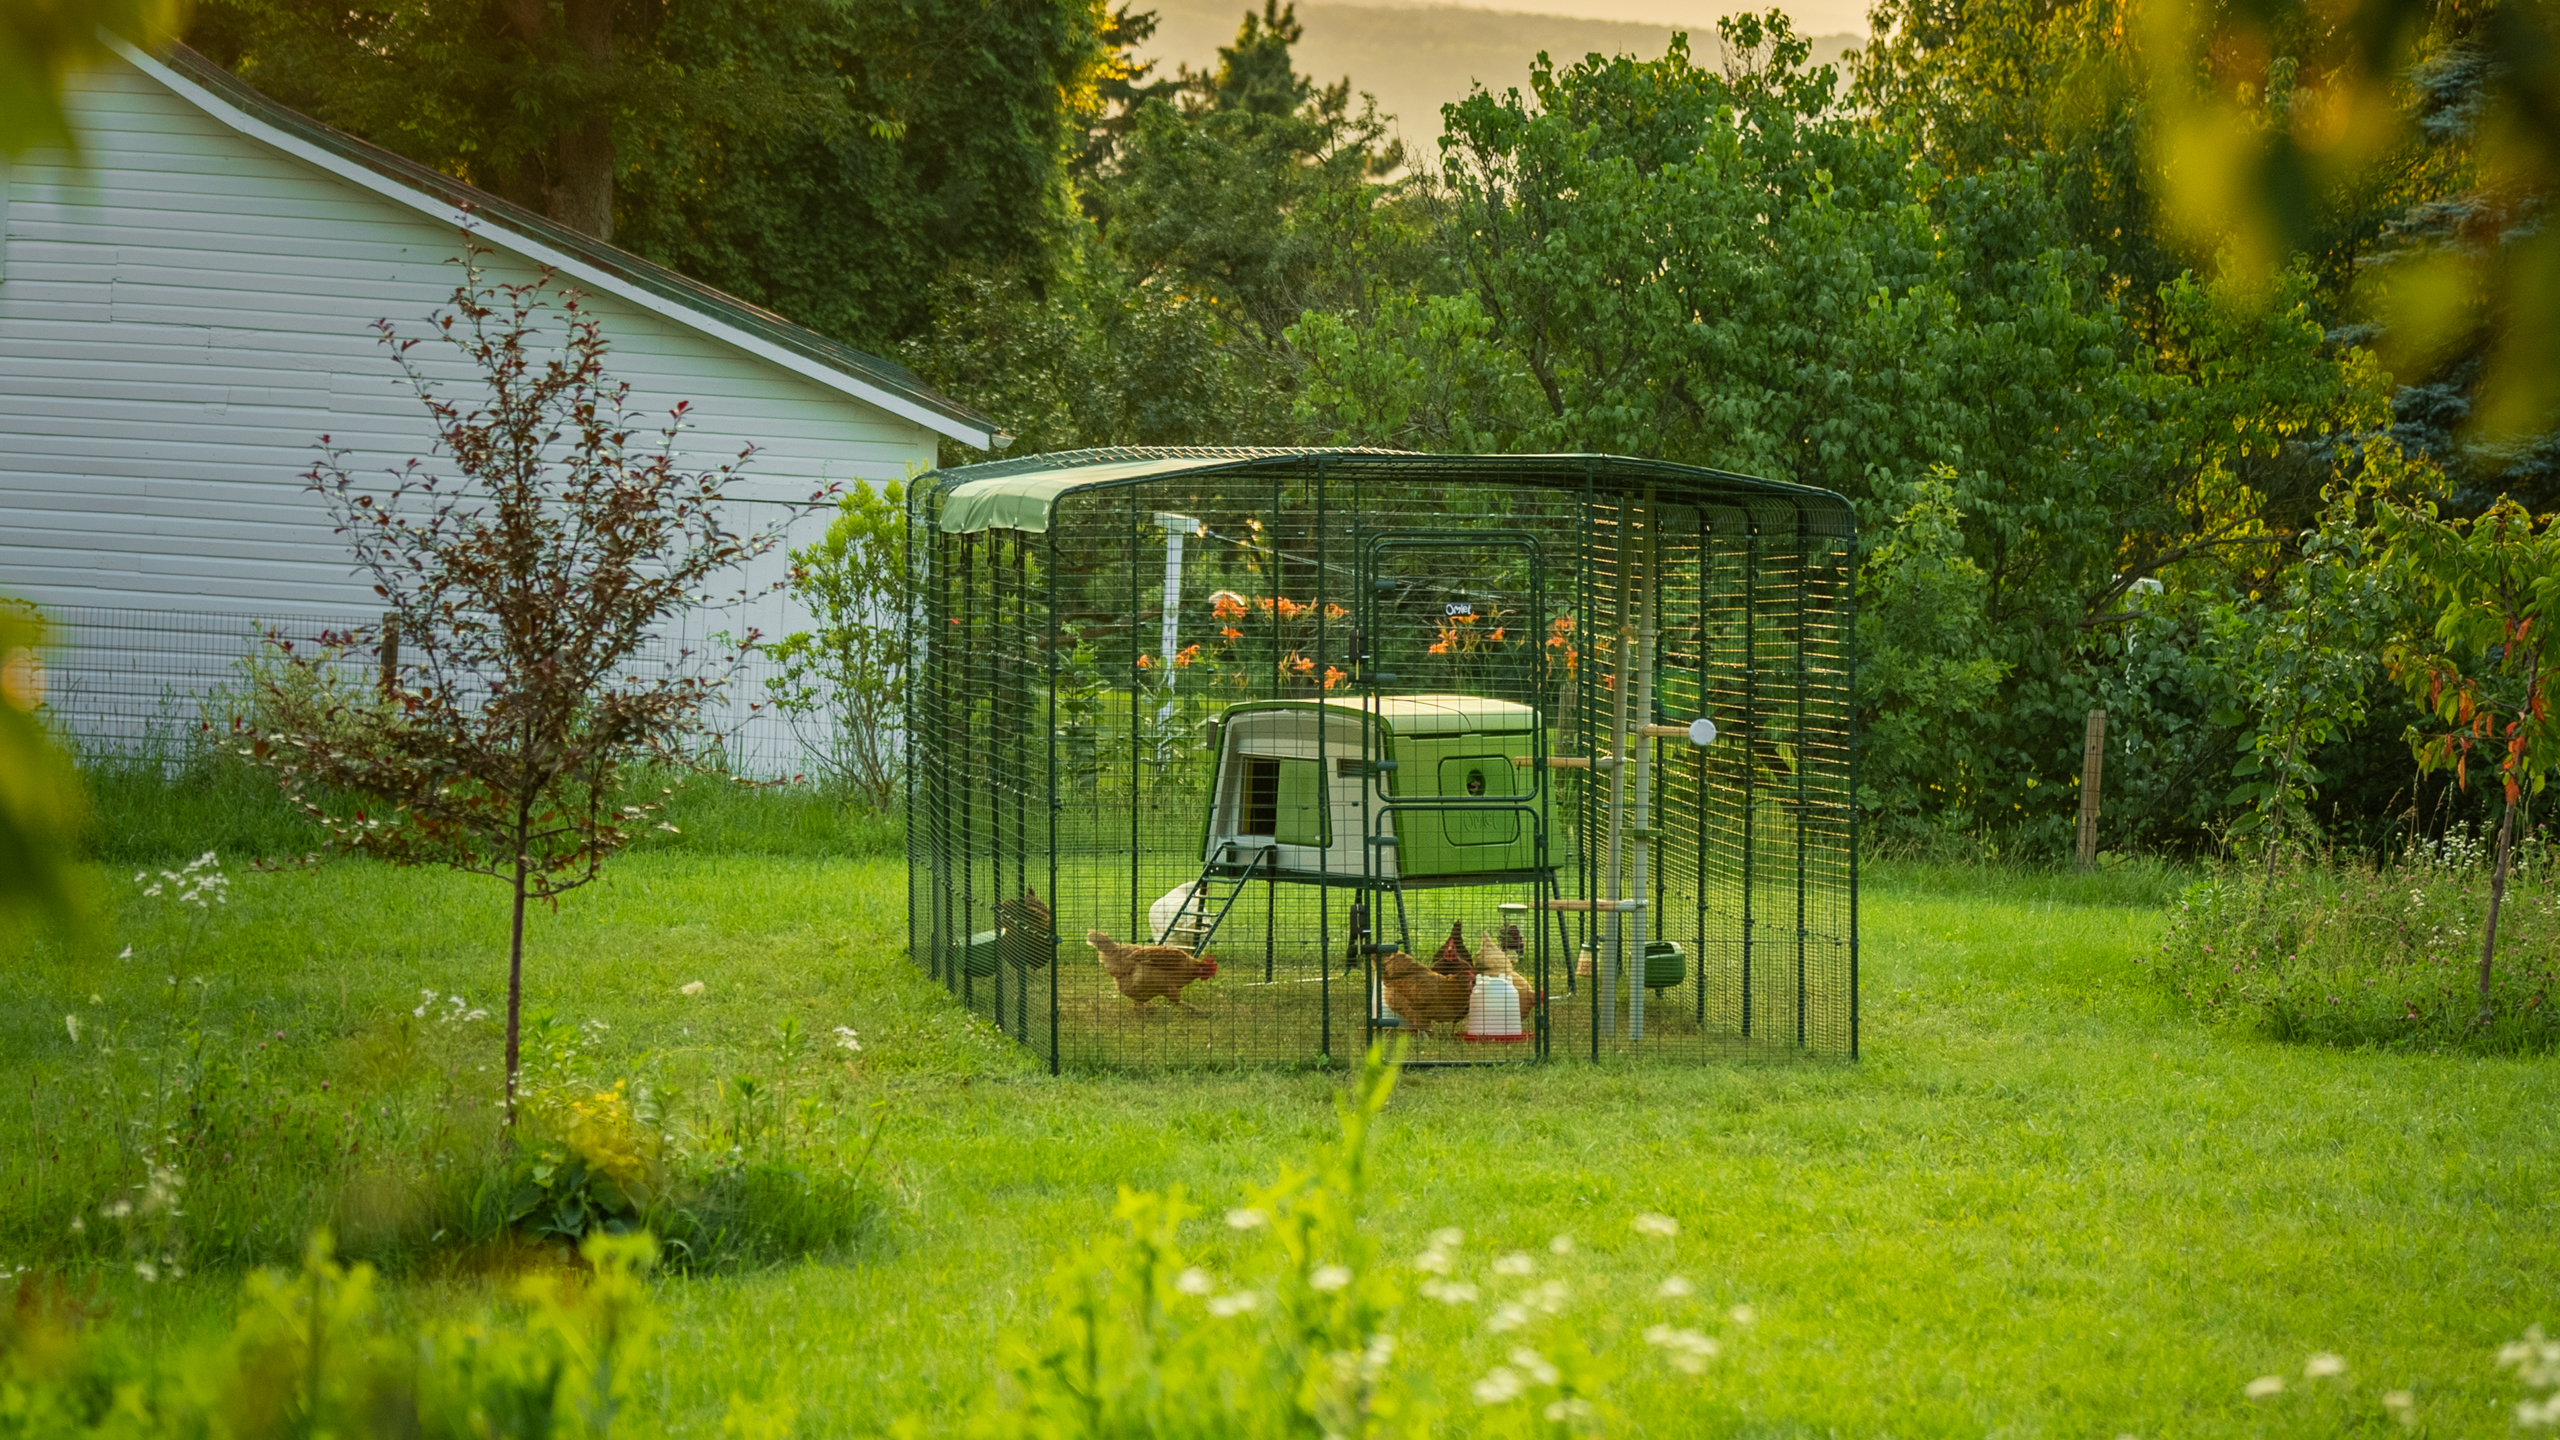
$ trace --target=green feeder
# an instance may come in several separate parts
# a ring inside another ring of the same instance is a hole
[[[1652,940],[1645,946],[1644,983],[1649,990],[1658,991],[1681,984],[1685,977],[1685,952],[1679,942],[1668,940]]]
[[[960,973],[973,979],[986,979],[996,972],[996,961],[1006,961],[1018,971],[1036,971],[1057,958],[1057,935],[1038,935],[1027,928],[1017,941],[1011,930],[980,930],[968,939],[968,945],[960,945]]]

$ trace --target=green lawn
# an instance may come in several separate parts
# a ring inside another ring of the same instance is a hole
[[[2325,1052],[2197,1026],[2151,989],[2136,965],[2163,924],[2140,885],[1890,869],[1865,895],[1864,1062],[1687,1069],[1553,1067],[1407,1076],[1377,1144],[1377,1224],[1397,1254],[1443,1224],[1468,1229],[1471,1254],[1577,1236],[1594,1339],[1643,1323],[1666,1266],[1696,1280],[1703,1304],[1750,1303],[1759,1317],[1698,1382],[1648,1370],[1625,1391],[1633,1433],[2148,1435],[2380,1432],[2382,1391],[2414,1390],[2423,1434],[2502,1435],[2517,1389],[2491,1356],[2532,1321],[2560,1322],[2560,1154],[2549,1125],[2560,1098],[2553,1061]],[[702,1096],[722,1075],[771,1072],[776,1022],[860,1030],[862,1059],[808,1070],[812,1123],[850,1133],[884,1100],[897,1202],[890,1227],[863,1259],[662,1282],[673,1323],[658,1381],[671,1432],[714,1434],[728,1394],[795,1393],[804,1435],[868,1435],[911,1413],[936,1431],[987,1382],[997,1333],[1037,1315],[1043,1277],[1064,1247],[1105,1223],[1115,1186],[1185,1186],[1215,1212],[1332,1133],[1332,1077],[1302,1073],[1051,1080],[903,962],[903,873],[892,863],[676,853],[636,855],[532,927],[529,1003],[602,1022],[606,1058]],[[198,939],[156,902],[134,902],[114,942],[136,956],[79,965],[21,947],[0,1019],[0,1137],[35,1136],[0,1160],[0,1265],[60,1263],[60,1224],[112,1180],[117,1102],[163,1063],[164,1035],[259,1056],[259,1074],[349,1118],[375,1109],[393,1145],[421,1087],[495,1072],[495,1027],[416,1021],[421,988],[494,1000],[504,916],[493,884],[348,862],[243,877]],[[85,1262],[118,1312],[145,1337],[212,1324],[231,1302],[237,1267],[149,1285],[104,1260]],[[2246,1400],[2251,1377],[2296,1376],[2314,1350],[2346,1356],[2348,1392]],[[427,1307],[493,1282],[432,1264],[394,1282],[393,1304]],[[1646,1209],[1681,1220],[1675,1252],[1628,1229]],[[1472,1324],[1464,1311],[1435,1309],[1414,1324]],[[1198,1244],[1214,1259],[1225,1232],[1204,1223]]]

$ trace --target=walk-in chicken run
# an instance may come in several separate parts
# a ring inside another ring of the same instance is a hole
[[[934,472],[909,493],[913,632],[906,728],[910,947],[915,961],[1055,1070],[1326,1063],[1355,1056],[1380,1034],[1408,1034],[1414,1062],[1483,1064],[1568,1056],[1705,1060],[1766,1051],[1855,1057],[1858,1044],[1857,841],[1854,806],[1853,513],[1838,495],[1696,468],[1612,456],[1425,456],[1376,450],[1090,450]]]

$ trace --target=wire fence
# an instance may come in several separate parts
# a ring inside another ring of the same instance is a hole
[[[1851,514],[1837,497],[1708,472],[1604,457],[1436,457],[1345,452],[1121,451],[950,471],[918,495],[910,543],[925,608],[910,691],[910,944],[916,962],[1057,1070],[1318,1063],[1349,1056],[1389,1030],[1411,1036],[1422,1064],[1498,1063],[1534,1056],[1713,1058],[1857,1054],[1856,837],[1852,809]]]
[[[62,737],[82,755],[175,761],[192,753],[211,727],[221,731],[250,691],[246,666],[265,644],[280,643],[305,656],[327,654],[331,638],[379,621],[377,616],[312,614],[284,616],[87,606],[46,607],[51,632],[47,668],[47,708]],[[821,722],[796,721],[767,703],[767,686],[780,668],[761,650],[748,653],[705,716],[702,756],[736,773],[762,779],[787,779],[807,772]],[[655,636],[630,658],[635,669],[653,670],[698,663],[707,643],[699,637]],[[370,649],[334,661],[353,680],[377,675],[380,658]]]

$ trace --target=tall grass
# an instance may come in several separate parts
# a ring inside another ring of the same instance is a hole
[[[2387,864],[2332,857],[2276,867],[2271,879],[2257,864],[2219,867],[2180,896],[2151,968],[2161,981],[2209,1020],[2254,1023],[2276,1038],[2340,1045],[2501,1052],[2547,1050],[2560,1040],[2560,860],[2538,830],[2521,842],[2502,907],[2489,993],[2479,990],[2479,965],[2491,875],[2489,847],[2476,831],[2417,843]]]

